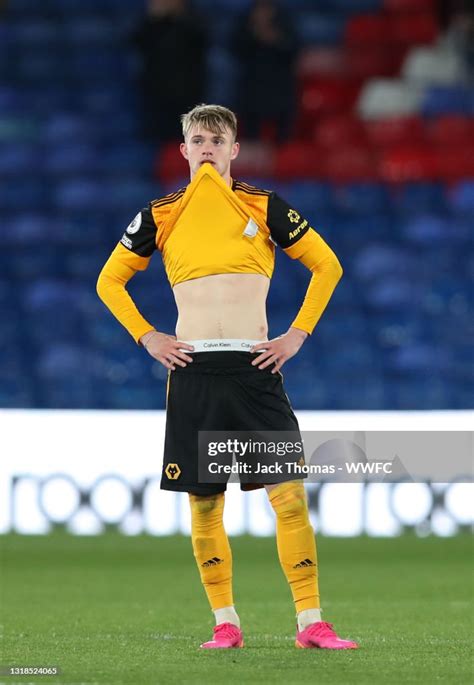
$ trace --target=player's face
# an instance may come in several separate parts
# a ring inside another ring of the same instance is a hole
[[[212,164],[221,176],[230,184],[230,162],[237,157],[239,150],[239,144],[234,142],[232,134],[227,128],[224,133],[216,133],[200,127],[193,127],[180,147],[181,153],[189,163],[192,178],[202,165],[207,162]]]

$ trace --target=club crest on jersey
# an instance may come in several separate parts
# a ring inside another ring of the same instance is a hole
[[[136,233],[139,229],[141,225],[142,221],[142,216],[140,211],[129,225],[126,230],[126,234],[127,233],[131,235]]]
[[[300,220],[300,216],[295,210],[291,209],[288,212],[288,217],[291,223],[298,223]]]

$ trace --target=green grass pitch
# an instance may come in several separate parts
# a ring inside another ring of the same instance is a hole
[[[165,683],[266,683],[371,684],[444,683],[455,685],[472,682],[472,545],[467,535],[449,539],[404,537],[393,539],[319,539],[320,579],[325,620],[333,621],[340,635],[360,640],[359,651],[298,650],[294,648],[294,614],[290,594],[278,562],[274,539],[233,538],[235,597],[247,643],[243,650],[199,651],[200,642],[210,638],[213,624],[191,551],[190,540],[180,536],[170,538],[124,537],[112,532],[100,537],[77,538],[58,532],[45,537],[0,536],[1,551],[1,642],[0,665],[58,665],[62,670],[61,677],[0,677],[0,683],[81,683],[150,685]]]

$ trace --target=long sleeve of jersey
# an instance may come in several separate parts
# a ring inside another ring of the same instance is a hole
[[[273,193],[269,200],[267,221],[273,240],[293,259],[297,259],[311,271],[312,275],[303,303],[291,326],[305,331],[311,334],[325,309],[342,274],[342,268],[335,254],[316,231],[311,228],[308,222],[277,195]]]
[[[126,329],[138,344],[141,336],[155,328],[141,314],[126,289],[127,282],[139,271],[143,271],[147,269],[152,253],[156,247],[155,242],[156,228],[149,209],[143,209],[129,226],[100,273],[97,283],[97,292],[100,298],[116,318]]]

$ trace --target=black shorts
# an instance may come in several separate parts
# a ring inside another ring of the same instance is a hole
[[[226,483],[212,483],[198,482],[198,431],[291,431],[299,437],[299,426],[284,389],[281,373],[271,374],[272,366],[262,370],[250,364],[257,354],[236,351],[194,352],[192,363],[183,368],[178,366],[170,374],[168,383],[166,428],[161,489],[189,492],[200,495],[216,494],[225,491]],[[252,490],[263,486],[263,484],[241,484],[242,490]],[[285,476],[284,481],[301,479],[304,475]]]

